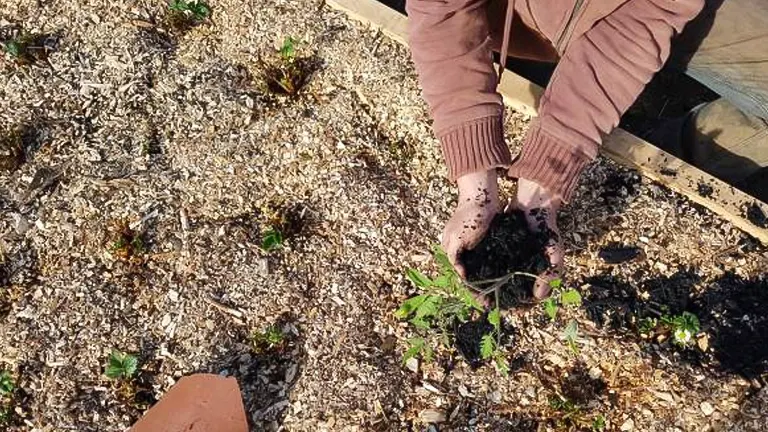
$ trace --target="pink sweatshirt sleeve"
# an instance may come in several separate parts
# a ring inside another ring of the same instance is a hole
[[[497,78],[493,65],[491,42],[487,14],[487,0],[408,0],[407,5],[411,51],[419,76],[424,95],[433,116],[435,133],[440,141],[451,179],[455,179],[467,173],[508,165],[511,160],[509,150],[504,141],[503,126],[503,105],[501,96],[496,92]]]
[[[510,176],[532,180],[559,194],[565,201],[569,200],[585,165],[596,157],[603,138],[617,126],[621,116],[637,98],[645,86],[668,58],[672,39],[703,8],[703,0],[629,0],[568,46],[541,100],[538,118],[532,124],[524,143],[522,154],[513,164],[510,170]]]

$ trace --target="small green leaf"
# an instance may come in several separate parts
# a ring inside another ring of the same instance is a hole
[[[505,377],[509,375],[509,365],[507,360],[503,354],[498,351],[494,358],[495,363],[497,368],[501,374],[501,375]]]
[[[482,337],[480,344],[480,348],[481,358],[485,360],[490,358],[493,356],[496,346],[496,342],[492,334],[487,334]]]
[[[289,36],[284,41],[279,51],[280,56],[287,61],[292,61],[295,57],[296,50],[295,46],[298,42],[293,38]]]
[[[605,418],[602,414],[598,414],[593,420],[592,425],[592,430],[595,432],[601,432],[605,430],[606,426],[606,422]]]
[[[449,287],[452,281],[452,277],[449,275],[442,275],[432,281],[432,286],[440,288],[445,288]]]
[[[553,321],[556,319],[557,313],[559,308],[554,298],[550,297],[542,301],[542,305],[547,316]]]
[[[467,288],[460,286],[457,290],[457,294],[458,296],[466,307],[472,309],[479,311],[483,311],[483,306],[479,302],[475,296]]]
[[[5,43],[4,48],[7,53],[13,57],[16,58],[20,57],[22,52],[23,48],[16,40],[12,40]]]
[[[423,294],[410,298],[403,302],[399,309],[395,312],[395,316],[400,319],[404,319],[408,317],[417,310],[420,305],[427,299],[428,295],[427,294]]]
[[[422,288],[426,288],[432,285],[433,283],[430,278],[426,276],[417,270],[415,269],[408,269],[405,274],[408,279],[417,287]]]
[[[443,274],[455,275],[456,273],[455,269],[451,263],[447,255],[441,246],[437,245],[433,247],[433,254],[434,260],[440,269]]]
[[[405,363],[410,359],[415,357],[421,353],[425,346],[425,340],[422,338],[412,338],[407,340],[408,348],[405,353],[403,357],[403,363]]]
[[[573,353],[576,354],[578,353],[577,338],[578,340],[578,325],[575,320],[571,320],[566,327],[563,334],[563,338]]]
[[[561,288],[562,284],[562,279],[558,278],[556,279],[554,279],[549,282],[549,286],[553,289],[557,289]]]
[[[135,356],[115,350],[109,355],[108,364],[105,370],[105,374],[108,378],[115,379],[128,379],[133,377],[137,370],[138,366],[138,360]]]
[[[562,293],[561,297],[561,301],[564,306],[580,306],[582,303],[582,298],[579,292],[573,288]]]
[[[413,318],[413,319],[409,321],[412,325],[418,329],[425,330],[429,329],[431,327],[430,323],[422,319],[418,318]]]
[[[425,299],[417,308],[415,312],[415,319],[421,319],[434,317],[437,313],[439,308],[442,303],[443,298],[439,296],[433,295],[428,295]]]
[[[262,243],[261,247],[264,251],[269,252],[277,249],[282,247],[283,239],[281,232],[278,229],[271,228],[265,232],[262,238]]]
[[[0,395],[8,395],[12,393],[15,387],[14,381],[12,376],[10,372],[6,370],[0,371]]]
[[[488,316],[488,322],[493,326],[497,333],[500,331],[501,322],[500,317],[500,312],[498,307],[497,307],[490,312]]]

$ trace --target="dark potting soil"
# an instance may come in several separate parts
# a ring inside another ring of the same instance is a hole
[[[545,254],[545,248],[551,236],[556,235],[546,230],[535,234],[529,230],[524,214],[518,211],[497,215],[491,224],[489,231],[483,240],[474,249],[465,251],[460,255],[460,259],[465,268],[467,280],[471,282],[502,277],[515,272],[523,272],[537,275],[548,269],[549,262]],[[508,307],[512,305],[509,296],[526,298],[530,296],[534,281],[531,277],[521,276],[513,278],[502,287],[502,307]],[[546,214],[538,208],[530,211],[542,220],[546,220]]]
[[[641,255],[642,251],[638,246],[629,246],[612,243],[602,248],[598,253],[599,258],[608,264],[621,264],[632,260]]]
[[[455,331],[455,344],[459,352],[465,359],[472,368],[476,368],[482,365],[483,361],[480,350],[480,342],[483,336],[492,332],[494,327],[487,321],[487,314],[483,314],[478,320],[470,321],[458,325]]]
[[[710,185],[702,182],[698,184],[697,189],[699,195],[705,198],[708,198],[712,196],[714,192],[714,188]]]
[[[768,217],[765,213],[760,207],[757,203],[753,202],[745,207],[745,215],[748,220],[753,224],[758,227],[763,228],[768,228]]]

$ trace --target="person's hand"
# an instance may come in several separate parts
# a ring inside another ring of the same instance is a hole
[[[487,232],[494,217],[500,210],[497,175],[495,170],[466,174],[458,179],[459,199],[456,209],[444,229],[441,243],[449,259],[461,277],[466,278],[465,270],[459,258],[462,251],[472,249],[481,241]]]
[[[545,251],[550,263],[549,269],[540,275],[541,279],[535,282],[533,294],[536,299],[545,299],[551,292],[550,282],[561,277],[564,265],[564,251],[560,235],[557,226],[557,214],[562,202],[560,197],[534,182],[521,178],[518,182],[517,196],[513,207],[524,212],[530,230],[537,232],[549,230],[550,238]]]

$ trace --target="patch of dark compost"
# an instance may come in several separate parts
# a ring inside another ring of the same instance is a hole
[[[761,228],[768,228],[768,217],[758,204],[754,202],[745,207],[744,211],[747,219],[754,225]]]
[[[710,185],[702,182],[697,185],[697,191],[699,195],[705,198],[711,198],[714,193],[714,188]]]
[[[721,371],[735,373],[750,378],[756,378],[768,372],[768,278],[745,279],[732,273],[727,273],[712,283],[703,296],[694,300],[695,313],[699,316],[702,322],[702,328],[706,329],[710,336],[710,347]]]
[[[631,261],[638,257],[642,254],[642,249],[636,246],[629,246],[616,243],[612,243],[602,248],[598,253],[599,258],[608,264],[619,264]]]
[[[463,252],[460,257],[466,271],[467,281],[472,282],[503,277],[515,272],[523,272],[537,275],[548,269],[549,262],[545,254],[545,246],[555,234],[545,230],[536,233],[529,231],[524,213],[518,211],[496,215],[486,236],[474,249]],[[510,279],[501,289],[501,308],[513,307],[520,300],[530,297],[534,281],[532,277],[520,276]],[[542,220],[546,220],[546,213],[535,208],[532,212],[540,212]]]
[[[487,314],[483,314],[479,319],[465,322],[457,326],[455,332],[455,345],[459,352],[465,359],[472,368],[476,368],[482,365],[484,361],[481,356],[480,343],[482,337],[493,332],[494,328],[487,320]]]
[[[585,406],[591,402],[596,401],[604,394],[607,389],[607,385],[602,378],[592,378],[589,374],[587,367],[583,364],[579,363],[570,370],[565,378],[561,382],[561,391],[564,397],[578,405]]]

